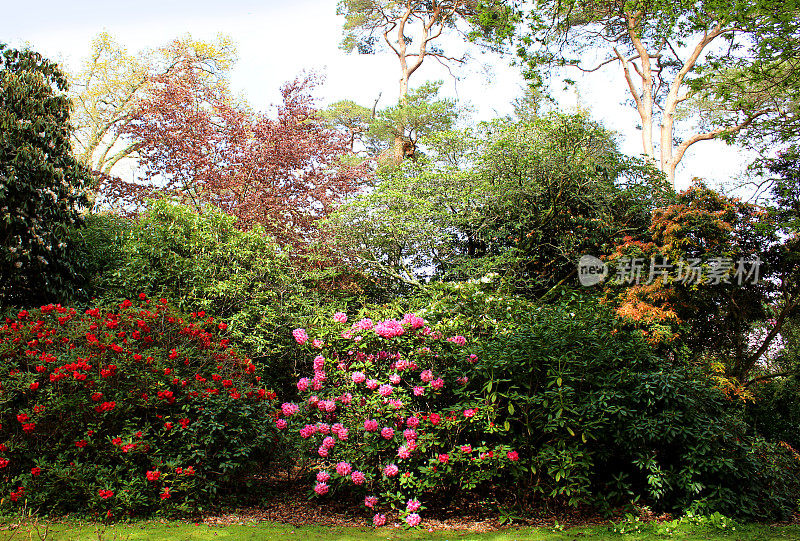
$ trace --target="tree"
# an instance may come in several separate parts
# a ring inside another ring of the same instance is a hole
[[[441,38],[445,30],[457,30],[457,22],[470,17],[477,13],[478,2],[471,0],[434,0],[430,2],[411,0],[339,0],[337,14],[345,17],[341,48],[349,53],[355,49],[362,54],[370,54],[376,52],[382,43],[397,56],[401,72],[399,94],[401,103],[405,101],[409,91],[409,79],[429,56],[442,63],[451,62],[461,63],[465,59],[447,56],[441,49],[431,44]]]
[[[782,242],[779,224],[773,211],[717,193],[700,183],[677,195],[675,203],[655,210],[648,235],[626,237],[610,257],[612,267],[629,269],[628,276],[634,276],[634,258],[641,258],[640,283],[610,285],[606,295],[623,319],[641,327],[652,344],[686,345],[697,357],[704,355],[723,365],[725,375],[732,377],[745,387],[772,372],[766,360],[769,352],[787,319],[796,316],[800,299],[797,278],[797,257],[787,253],[795,241]]]
[[[725,2],[714,0],[676,2],[663,0],[537,0],[527,16],[527,32],[519,42],[518,51],[528,66],[527,76],[539,82],[553,67],[568,66],[587,74],[611,65],[619,65],[621,80],[639,115],[643,153],[662,170],[673,185],[676,167],[690,147],[700,140],[721,139],[729,142],[753,134],[773,133],[797,112],[796,90],[800,87],[800,77],[797,68],[800,58],[800,9],[794,0],[782,4],[778,10],[769,2]],[[697,121],[692,129],[677,130],[678,120],[687,116]]]
[[[391,172],[375,190],[341,207],[331,219],[344,255],[379,277],[420,287],[426,280],[460,280],[499,271],[516,287],[530,295],[541,296],[559,283],[568,283],[576,274],[578,257],[586,253],[600,254],[630,233],[647,231],[650,211],[664,201],[663,186],[659,185],[660,176],[651,168],[622,157],[609,133],[582,115],[552,114],[533,120],[514,122],[502,119],[471,130],[432,132],[422,140],[428,152],[416,162],[407,162]]]
[[[166,74],[181,64],[190,63],[197,68],[196,72],[210,87],[225,79],[235,59],[235,48],[229,38],[220,35],[215,42],[197,41],[187,35],[154,50],[144,50],[133,56],[107,32],[102,32],[92,40],[90,54],[79,72],[71,75],[71,98],[74,104],[73,122],[74,126],[73,143],[79,160],[88,168],[101,174],[95,179],[94,190],[103,178],[113,174],[115,166],[122,160],[135,155],[136,143],[125,138],[120,128],[131,119],[134,112],[157,76]]]
[[[407,0],[339,0],[337,13],[345,18],[341,48],[349,53],[355,50],[362,54],[371,54],[381,49],[382,45],[396,56],[399,62],[400,72],[398,109],[410,104],[409,80],[428,57],[434,59],[449,69],[451,64],[462,64],[467,58],[451,56],[435,44],[441,42],[446,30],[467,36],[468,22],[481,23],[472,19],[482,14],[483,21],[510,10],[493,1],[483,3],[476,0],[437,0],[429,1]],[[407,118],[403,113],[395,116],[393,149],[392,154],[396,164],[406,157],[414,157],[414,145],[405,134],[409,128],[404,122]]]
[[[71,127],[69,122],[70,100],[63,94],[67,89],[67,79],[56,65],[30,50],[13,50],[0,43],[0,217],[0,305],[28,305],[63,298],[77,273],[69,258],[68,228],[81,223],[80,210],[85,201],[83,187],[88,179],[88,173],[74,157],[70,143]]]
[[[154,77],[148,91],[124,128],[124,134],[136,143],[147,186],[143,194],[142,185],[116,182],[109,185],[109,192],[127,202],[139,203],[154,191],[168,194],[200,211],[207,202],[238,218],[239,227],[246,228],[258,222],[280,243],[299,247],[307,245],[316,234],[313,222],[327,214],[340,199],[358,188],[366,172],[359,160],[347,158],[351,155],[347,139],[324,124],[309,94],[316,83],[313,77],[300,78],[282,86],[283,103],[278,109],[276,118],[253,112],[247,105],[236,101],[224,83],[209,85],[194,62],[179,62],[169,73]]]

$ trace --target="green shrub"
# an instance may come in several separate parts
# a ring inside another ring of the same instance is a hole
[[[753,518],[778,518],[794,512],[800,489],[800,463],[785,449],[750,436],[741,419],[740,405],[727,400],[705,375],[686,366],[660,361],[637,335],[616,329],[614,318],[589,300],[573,303],[532,308],[534,315],[521,327],[489,340],[480,354],[473,383],[483,387],[492,406],[505,415],[510,440],[505,442],[520,451],[522,469],[518,481],[531,499],[559,500],[569,504],[591,503],[611,506],[640,499],[650,505],[668,511],[702,508],[704,512],[718,511],[730,516]]]
[[[81,223],[80,211],[86,202],[83,189],[89,178],[87,169],[78,162],[72,151],[70,140],[71,127],[69,122],[70,100],[61,93],[67,89],[67,78],[56,65],[32,51],[10,49],[0,42],[0,218],[0,306],[16,306],[60,300],[76,285],[76,270],[71,261],[67,230]]]
[[[759,434],[764,436],[767,440],[775,442],[784,441],[795,449],[800,451],[800,378],[797,374],[789,377],[766,381],[755,386],[753,393],[754,401],[747,405],[747,416],[748,420]]]
[[[22,312],[0,327],[0,497],[5,508],[21,505],[24,501],[43,512],[90,511],[108,516],[165,510],[178,511],[199,510],[215,500],[223,490],[243,488],[242,479],[270,463],[275,435],[272,419],[274,393],[263,388],[254,364],[231,349],[225,326],[199,312],[186,321],[163,300],[150,302],[143,294],[140,302],[89,309],[83,314],[60,305]]]
[[[235,228],[236,219],[211,206],[204,207],[203,212],[165,200],[151,201],[142,215],[126,224],[113,217],[93,218],[88,231],[81,232],[84,258],[90,275],[97,275],[89,295],[115,302],[143,292],[155,297],[167,296],[184,312],[201,310],[228,321],[230,336],[258,361],[258,357],[274,360],[291,351],[291,338],[285,330],[297,326],[298,319],[308,312],[309,297],[302,284],[303,277],[286,253],[272,241],[258,224],[246,232]],[[119,234],[108,235],[109,229]]]

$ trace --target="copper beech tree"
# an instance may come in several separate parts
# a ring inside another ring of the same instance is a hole
[[[143,182],[132,183],[108,177],[101,188],[106,202],[124,211],[135,210],[146,198],[158,193],[172,197],[201,211],[206,204],[214,204],[237,218],[239,227],[245,229],[258,222],[280,243],[303,248],[315,237],[314,221],[326,215],[342,198],[358,189],[366,179],[367,171],[352,155],[348,140],[320,120],[310,93],[318,82],[313,76],[305,76],[285,84],[281,90],[283,100],[274,118],[254,111],[234,98],[224,80],[212,84],[189,61],[164,75],[157,76],[148,92],[122,130],[137,146]]]

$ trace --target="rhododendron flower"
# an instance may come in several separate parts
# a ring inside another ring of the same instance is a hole
[[[98,489],[98,493],[101,498],[106,499],[110,498],[114,496],[114,492],[110,490]]]
[[[323,347],[324,343],[321,339],[314,339],[312,342],[312,346],[317,349],[321,349]]]
[[[296,404],[290,403],[284,403],[280,406],[282,411],[285,416],[290,416],[298,412],[300,408]]]
[[[388,384],[382,384],[384,385],[380,385],[378,392],[382,397],[386,397],[390,395],[392,393],[393,389],[392,385]]]
[[[152,482],[157,481],[160,477],[161,473],[158,471],[147,471],[146,476],[148,480]]]
[[[319,399],[317,395],[313,395],[308,398],[308,404],[313,407],[314,405],[315,407],[319,400]]]
[[[370,390],[374,390],[375,389],[379,386],[379,382],[377,380],[373,379],[368,379],[366,385]]]
[[[386,522],[386,516],[383,514],[375,514],[373,518],[373,522],[374,526],[379,527],[384,526]]]
[[[417,329],[421,328],[425,326],[425,322],[423,318],[418,317],[416,314],[411,313],[409,314],[405,314],[404,319],[403,317],[402,323],[411,326],[412,329]]]
[[[297,386],[298,390],[302,392],[307,390],[309,385],[309,379],[306,377],[304,377],[299,380],[298,379]]]
[[[468,359],[469,362],[472,363],[476,362],[478,358],[476,354],[470,354],[469,358]]]
[[[342,312],[338,312],[334,314],[333,318],[335,322],[340,323],[346,323],[348,319],[346,314]]]
[[[287,424],[286,420],[281,418],[276,420],[276,425],[277,429],[282,430],[286,428]]]
[[[371,508],[373,508],[378,502],[378,498],[374,496],[366,496],[364,502],[365,506]]]
[[[334,447],[335,443],[335,441],[333,437],[327,436],[329,437],[325,437],[322,443],[322,447],[325,447],[326,449],[330,449]]]
[[[318,495],[323,495],[327,493],[329,489],[329,486],[325,483],[324,482],[320,482],[315,485],[314,490]]]
[[[357,384],[365,381],[366,377],[364,373],[359,371],[353,372],[353,373],[351,377],[353,382]]]
[[[364,422],[364,429],[371,432],[377,430],[379,425],[377,421],[372,419],[369,419]]]
[[[417,514],[416,513],[412,513],[408,515],[407,515],[405,519],[405,522],[410,526],[414,527],[419,525],[421,521],[421,517]]]
[[[9,459],[4,458],[0,458],[0,469],[7,467],[10,461],[9,460]]]
[[[344,428],[335,434],[337,435],[337,436],[340,441],[347,441],[349,436],[349,432],[348,429]]]
[[[349,405],[352,401],[353,397],[351,393],[347,392],[337,399],[343,404],[345,405]]]
[[[321,423],[317,423],[316,428],[318,432],[324,435],[326,435],[330,433],[330,426],[326,423],[325,423],[319,422]]]
[[[359,330],[369,330],[373,328],[373,324],[372,320],[368,318],[364,318],[355,324],[354,327],[355,328]]]
[[[31,474],[34,476],[38,476],[40,475],[42,471],[40,467],[33,467],[31,470]]]
[[[87,447],[88,443],[86,440],[80,440],[76,442],[75,443],[76,447],[81,448]]]
[[[416,428],[419,424],[419,419],[415,416],[410,416],[406,421],[406,425],[410,428]]]
[[[403,335],[405,331],[404,330],[401,323],[398,321],[392,319],[380,322],[375,327],[375,332],[380,336],[387,339]]]
[[[316,372],[322,371],[324,367],[325,359],[323,356],[319,355],[314,358],[313,363],[313,370]]]
[[[170,487],[165,487],[163,491],[160,495],[160,497],[162,500],[169,499],[171,496],[170,491]]]
[[[385,427],[381,429],[381,436],[386,439],[391,439],[394,435],[394,431],[391,427]]]
[[[306,426],[299,430],[300,436],[306,439],[310,437],[315,433],[316,433],[316,426],[312,425],[306,425]]]
[[[389,378],[390,383],[391,383],[395,385],[399,384],[401,380],[401,377],[397,374],[392,374]]]
[[[411,429],[407,429],[403,431],[404,437],[407,441],[415,441],[417,438],[417,434],[415,430]]]
[[[38,389],[39,385],[39,383],[38,382],[34,382],[30,384],[30,390],[34,391]]]
[[[328,448],[324,447],[325,446],[320,446],[317,451],[319,455],[319,456],[324,458],[328,456],[329,453]]]
[[[307,342],[309,338],[305,330],[301,328],[293,330],[293,335],[296,341],[299,345],[303,345]]]
[[[392,406],[395,409],[400,409],[403,407],[403,403],[401,400],[397,399],[388,399],[388,404]]]
[[[347,462],[342,461],[337,463],[335,467],[337,473],[342,476],[348,476],[352,471],[352,466]]]
[[[413,392],[414,396],[423,396],[425,391],[426,390],[422,387],[418,386],[414,386],[413,388]]]
[[[475,414],[475,410],[473,409],[466,409],[468,410],[464,410],[463,415],[464,413],[464,417],[469,418],[473,417]]]
[[[351,475],[351,479],[354,484],[358,485],[362,485],[365,481],[365,477],[363,473],[359,471],[353,471]]]
[[[219,323],[218,327],[221,331],[225,331],[226,330],[228,326],[226,323],[222,322],[220,323]]]
[[[430,418],[431,423],[435,426],[439,424],[441,419],[440,415],[436,413],[431,413]]]
[[[397,465],[393,463],[391,463],[384,468],[383,473],[388,477],[392,477],[396,476],[399,472],[399,469]]]
[[[330,431],[331,429],[331,432],[338,435],[338,434],[344,427],[342,423],[337,422],[332,425]]]
[[[425,370],[420,374],[420,378],[422,382],[428,383],[433,380],[433,374],[431,370]]]
[[[439,454],[438,457],[439,462],[446,464],[449,462],[449,454]]]
[[[434,389],[439,390],[444,386],[444,380],[441,378],[437,378],[431,382],[431,385]]]
[[[317,481],[321,483],[323,483],[327,482],[330,478],[330,476],[328,472],[323,470],[324,471],[319,471],[316,476]]]
[[[403,371],[409,368],[409,362],[404,359],[399,359],[395,364],[395,369],[399,371]]]
[[[459,336],[454,336],[447,339],[447,341],[451,342],[457,344],[455,345],[463,346],[467,343],[465,337],[458,335]]]
[[[413,513],[419,510],[421,506],[421,503],[415,498],[416,499],[412,499],[408,500],[406,508],[408,512]]]
[[[465,376],[457,378],[457,382],[461,385],[465,385],[468,383],[469,379],[467,376]]]
[[[509,451],[507,454],[507,458],[512,461],[518,461],[519,457],[518,452],[514,451]]]
[[[462,445],[460,448],[463,453],[467,453],[468,454],[472,452],[472,450],[471,445],[467,444],[466,445]]]
[[[409,450],[406,446],[402,446],[398,449],[397,454],[397,456],[401,459],[407,459],[411,456],[411,452]]]

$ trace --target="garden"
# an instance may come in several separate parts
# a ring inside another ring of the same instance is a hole
[[[339,1],[337,13],[342,49],[399,63],[400,94],[388,107],[319,99],[324,78],[310,70],[283,84],[274,110],[261,111],[231,85],[238,54],[233,38],[197,39],[187,35],[134,54],[104,31],[79,70],[47,58],[32,46],[0,45],[0,539],[504,539],[661,538],[799,539],[800,535],[800,180],[797,139],[799,7],[639,2]],[[560,106],[555,75],[608,52],[633,103],[644,147],[639,154],[624,150],[619,135],[587,109]],[[511,63],[527,84],[509,114],[480,119],[468,104],[448,95],[443,81],[409,82],[423,63],[466,70],[460,47],[473,47]],[[681,160],[689,147],[714,138],[754,155],[745,173],[726,182],[682,178]]]

